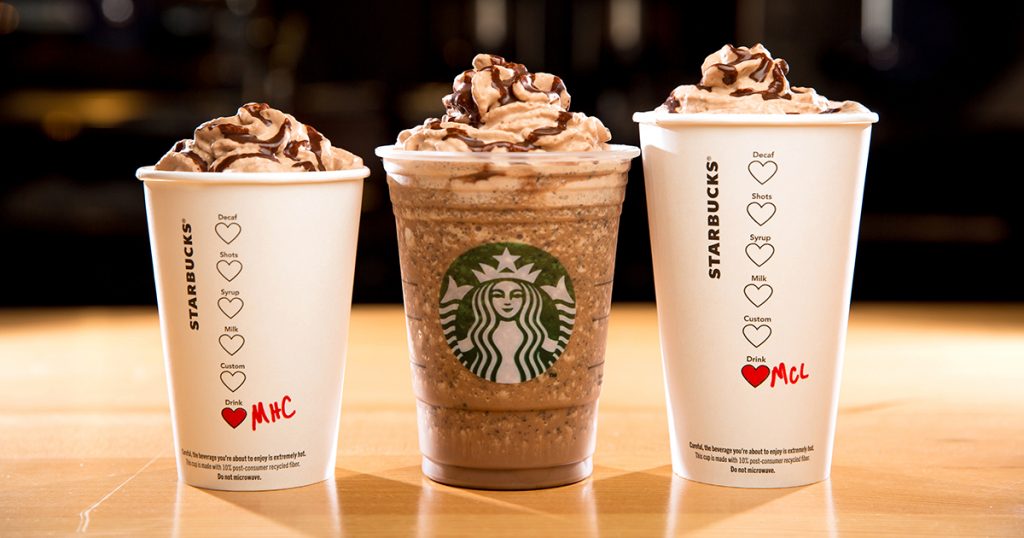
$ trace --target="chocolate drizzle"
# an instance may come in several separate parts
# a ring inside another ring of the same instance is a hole
[[[443,97],[442,102],[447,111],[445,121],[464,123],[474,126],[480,126],[480,115],[479,110],[472,96],[472,82],[473,70],[466,70],[462,75],[453,85],[453,93]]]
[[[302,167],[307,171],[318,171],[317,165],[309,161],[300,161],[297,154],[303,149],[309,149],[310,145],[309,141],[303,140],[293,140],[284,147],[283,154],[286,157],[291,160],[296,161],[291,167],[296,168]],[[307,124],[307,133],[310,128]]]
[[[548,93],[552,94],[556,94],[560,100],[562,92],[567,92],[567,88],[561,78],[557,76],[553,76],[553,81],[551,91]]]
[[[262,113],[271,107],[266,103],[248,103],[242,107],[249,112],[253,116],[262,121],[264,125],[269,126],[273,124],[273,121],[265,117]]]
[[[242,144],[255,144],[259,146],[261,152],[273,155],[280,152],[282,143],[287,132],[291,127],[291,121],[286,119],[281,125],[276,134],[267,140],[262,140],[250,133],[247,127],[227,123],[219,124],[218,127],[224,137]]]
[[[555,150],[593,145],[603,149],[609,133],[600,122],[569,112],[569,98],[564,81],[559,77],[546,73],[532,73],[523,65],[507,61],[499,56],[479,54],[473,58],[473,69],[464,71],[455,77],[451,93],[442,98],[447,112],[440,119],[428,118],[422,125],[402,132],[398,138],[398,145],[408,149],[430,149],[443,151],[500,152],[525,152]]]
[[[446,134],[441,140],[445,140],[452,138],[459,140],[466,144],[469,149],[474,152],[484,152],[491,151],[498,148],[506,149],[510,152],[526,152],[531,151],[534,147],[517,143],[504,141],[497,141],[488,143],[476,138],[472,137],[463,129],[456,127],[450,127],[446,129]]]
[[[757,94],[761,96],[763,100],[782,99],[791,99],[792,97],[786,89],[786,76],[789,71],[789,66],[783,59],[773,60],[765,53],[753,53],[746,47],[739,48],[729,44],[728,46],[730,53],[736,58],[726,63],[715,63],[710,68],[717,69],[722,75],[722,83],[726,86],[731,86],[735,84],[739,76],[737,65],[744,62],[756,59],[760,60],[758,66],[746,77],[757,83],[763,83],[770,74],[771,80],[765,90],[758,91],[751,88],[741,88],[729,93],[733,97],[743,97]],[[697,88],[707,91],[712,91],[713,85],[703,84],[704,78],[701,83],[697,84]]]
[[[476,152],[492,151],[498,148],[505,149],[510,152],[526,152],[540,149],[536,144],[542,136],[553,136],[564,132],[572,118],[573,114],[566,111],[561,111],[558,116],[556,125],[551,127],[542,127],[534,130],[521,142],[496,141],[488,143],[471,136],[463,129],[456,127],[446,128],[446,133],[442,140],[453,138],[461,141],[467,145],[471,151]]]
[[[665,100],[663,104],[667,109],[670,112],[674,113],[678,112],[681,106],[681,102],[673,94],[669,94],[671,95]]]
[[[291,129],[291,121],[286,118],[274,136],[265,140],[260,139],[255,135],[251,134],[247,127],[226,123],[217,125],[224,138],[243,144],[251,144],[258,145],[259,153],[242,154],[235,159],[225,158],[218,166],[222,171],[227,165],[244,156],[253,156],[260,155],[279,163],[276,154],[282,154],[289,159],[298,161],[298,154],[301,149],[305,148],[310,150],[316,158],[318,164],[302,161],[297,163],[292,167],[302,167],[308,170],[326,170],[322,158],[322,149],[323,137],[312,126],[305,125],[310,140],[294,140],[284,143],[287,134]]]
[[[770,61],[766,56],[762,55],[761,61],[758,66],[748,77],[759,83],[764,81],[769,71],[769,67],[774,68],[774,62]]]
[[[279,162],[277,158],[274,155],[261,152],[252,152],[254,153],[229,154],[218,162],[214,167],[212,171],[215,172],[222,172],[227,169],[231,164],[240,159],[247,158],[261,158],[270,160],[274,162]]]
[[[544,127],[536,129],[529,134],[524,141],[525,145],[534,146],[541,136],[552,136],[557,135],[566,130],[568,122],[572,119],[572,114],[566,111],[559,112],[556,126],[548,127]]]
[[[561,93],[567,91],[564,83],[559,77],[553,76],[550,91],[545,91],[536,87],[534,75],[527,72],[525,68],[522,64],[510,64],[517,66],[516,72],[519,78],[518,80],[526,91],[533,93],[542,93],[548,95],[549,101],[553,103],[561,100]],[[518,69],[521,68],[522,74]]]
[[[745,61],[754,57],[765,56],[762,54],[754,54],[750,52],[749,48],[743,47],[736,47],[732,44],[728,44],[731,53],[738,58],[733,62],[733,66],[734,65],[740,62]]]
[[[198,167],[201,172],[208,172],[208,165],[202,158],[190,149],[189,140],[181,140],[176,143],[172,150],[172,151],[180,154],[190,159]]]
[[[813,88],[791,87],[787,78],[790,71],[790,65],[782,58],[773,59],[768,51],[759,44],[751,48],[734,46],[729,44],[707,56],[702,66],[703,76],[697,85],[681,85],[673,90],[658,111],[666,110],[670,113],[698,113],[702,112],[748,114],[832,114],[848,112],[868,112],[861,104],[850,101],[837,103],[818,95]],[[759,95],[762,99],[754,99],[754,95]]]
[[[199,168],[201,172],[208,172],[208,166],[206,162],[199,156],[195,153],[189,150],[180,152],[180,153],[194,162]]]
[[[501,81],[501,71],[496,63],[491,65],[480,70],[481,72],[486,71],[490,73],[491,77],[491,86],[497,90],[499,94],[498,105],[503,106],[512,102],[515,96],[511,89],[511,84],[507,85]],[[514,64],[514,66],[508,66],[514,70],[513,80],[523,76],[526,72],[525,68],[520,64]],[[495,59],[492,55],[492,61]]]
[[[253,152],[229,154],[212,163],[207,163],[202,157],[191,150],[192,145],[190,140],[179,141],[172,150],[192,160],[201,171],[221,172],[229,168],[232,163],[244,158],[261,158],[280,163],[279,155],[295,162],[291,168],[302,168],[308,171],[326,170],[322,154],[324,142],[323,136],[311,126],[305,125],[309,140],[293,139],[288,135],[292,130],[292,121],[286,117],[273,137],[263,140],[251,132],[249,126],[226,122],[211,122],[204,127],[206,131],[217,130],[223,138],[244,145],[256,145],[257,151]],[[249,103],[242,107],[266,126],[271,126],[275,123],[263,114],[271,108],[266,103]],[[299,152],[307,149],[316,157],[316,163],[299,158]]]
[[[482,126],[482,113],[472,93],[473,78],[487,72],[490,76],[490,84],[498,93],[497,105],[502,106],[523,101],[515,94],[514,85],[519,84],[522,89],[530,93],[539,93],[547,95],[550,102],[560,101],[566,90],[564,83],[559,77],[553,76],[550,90],[546,91],[537,87],[533,76],[523,64],[508,62],[501,56],[489,55],[490,65],[464,71],[453,83],[453,92],[441,99],[447,111],[442,121],[461,123],[476,127]],[[502,80],[502,68],[512,70],[512,76]]]
[[[718,64],[715,66],[722,74],[722,82],[726,85],[734,85],[738,76],[738,71],[734,65]]]
[[[304,140],[292,140],[284,147],[283,154],[291,160],[298,160],[298,152],[304,147],[309,148],[309,142]]]
[[[306,129],[309,136],[310,149],[316,158],[317,160],[317,169],[321,171],[326,170],[322,159],[323,137],[317,130],[306,124]]]

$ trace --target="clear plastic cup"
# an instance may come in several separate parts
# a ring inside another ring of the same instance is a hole
[[[619,216],[631,160],[639,154],[638,148],[612,145],[611,150],[579,153],[489,153],[406,151],[387,146],[377,149],[384,162],[397,224],[414,391],[416,395],[424,473],[433,480],[452,485],[491,489],[528,489],[554,486],[580,481],[591,474]]]

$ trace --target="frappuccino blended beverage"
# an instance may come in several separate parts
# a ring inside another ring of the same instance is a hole
[[[397,145],[377,149],[385,164],[396,218],[424,474],[435,480],[452,485],[494,489],[524,489],[555,486],[579,481],[591,474],[596,431],[597,402],[601,386],[618,223],[630,162],[639,153],[637,148],[607,145],[611,135],[599,120],[569,111],[569,95],[558,76],[529,72],[525,67],[492,55],[477,55],[473,68],[456,77],[452,93],[443,99],[447,115],[401,133]]]

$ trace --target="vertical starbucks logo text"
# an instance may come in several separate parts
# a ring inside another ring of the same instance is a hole
[[[529,245],[509,242],[480,245],[462,254],[448,268],[440,289],[440,321],[447,343],[462,364],[479,377],[497,383],[519,383],[531,380],[547,370],[564,352],[572,333],[576,315],[575,295],[570,277],[559,261],[547,252]]]

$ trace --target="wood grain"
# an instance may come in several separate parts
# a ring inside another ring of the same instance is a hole
[[[577,485],[532,492],[487,492],[456,489],[432,483],[420,474],[403,317],[399,307],[355,307],[335,482],[267,493],[231,493],[200,490],[177,483],[156,312],[152,309],[0,310],[0,536],[86,534],[141,536],[324,535],[439,536],[557,536],[765,535],[1024,536],[1024,305],[855,305],[851,319],[832,480],[806,487],[770,490],[740,490],[692,483],[671,474],[655,310],[652,305],[616,305],[612,314],[594,477]]]

